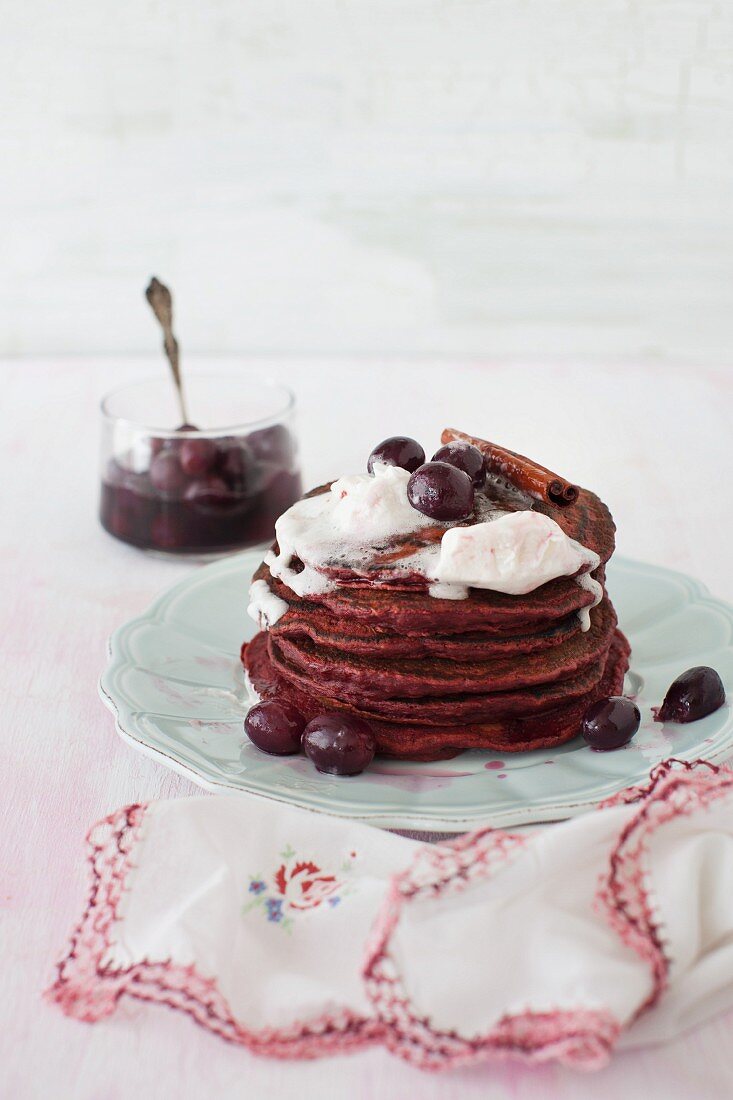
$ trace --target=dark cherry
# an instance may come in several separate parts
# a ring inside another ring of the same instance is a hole
[[[289,430],[281,423],[267,428],[257,430],[247,435],[247,444],[253,456],[259,461],[270,462],[282,469],[290,469],[293,463],[294,453],[294,444],[293,437]]]
[[[304,751],[318,771],[339,776],[352,776],[361,773],[372,761],[375,751],[375,741],[371,728],[367,722],[359,718],[335,713],[324,713],[314,718],[305,728],[302,742]]]
[[[417,510],[433,519],[442,520],[459,520],[467,518],[473,510],[474,502],[474,489],[471,479],[467,473],[447,463],[432,461],[421,466],[412,474],[407,487],[407,494],[410,504]]]
[[[165,438],[152,436],[149,441],[151,457],[155,456],[167,447],[170,447],[171,441]]]
[[[655,721],[685,723],[698,720],[719,709],[725,702],[725,689],[718,672],[708,666],[696,666],[687,670],[675,679],[667,691],[662,706],[653,710]]]
[[[461,441],[453,441],[439,448],[433,456],[432,461],[445,462],[465,472],[470,478],[474,487],[479,488],[485,482],[485,473],[484,458],[480,450],[471,444]]]
[[[211,471],[217,459],[218,453],[215,442],[207,438],[187,438],[182,441],[178,449],[178,454],[181,467],[185,474],[192,477],[201,477]]]
[[[292,434],[280,424],[251,433],[252,446],[241,437],[230,436],[214,439],[200,434],[196,425],[182,424],[167,436],[148,436],[151,456],[148,470],[136,474],[131,468],[134,456],[123,452],[108,462],[101,481],[100,522],[111,534],[135,546],[183,553],[220,552],[273,540],[275,519],[301,496],[302,489],[299,472],[294,471],[295,444]],[[253,447],[266,458],[255,457]]]
[[[174,449],[179,445],[180,442],[171,437],[150,437],[149,441],[151,450],[151,455],[155,455],[165,448]],[[190,432],[200,430],[194,425],[185,423],[178,426],[174,432]]]
[[[167,447],[154,456],[151,462],[149,473],[150,481],[156,490],[165,495],[179,495],[187,483],[187,478],[181,466],[178,453],[173,448]]]
[[[581,729],[582,735],[591,748],[598,751],[607,751],[617,749],[627,744],[638,731],[641,717],[639,709],[630,699],[616,696],[599,700],[588,709],[583,719]]]
[[[425,462],[425,452],[418,442],[410,437],[393,436],[384,440],[374,448],[368,458],[367,467],[369,474],[373,473],[374,464],[378,462],[388,465],[402,468],[412,473]]]
[[[227,438],[221,440],[216,465],[216,471],[235,492],[242,493],[252,492],[256,483],[257,463],[250,448],[247,443],[235,439]]]
[[[212,476],[192,481],[187,487],[184,494],[184,500],[199,511],[207,513],[221,511],[231,507],[235,503],[239,503],[239,499],[232,493],[227,485],[220,477]]]
[[[301,752],[301,741],[305,725],[305,719],[296,708],[288,704],[271,701],[264,701],[252,707],[244,720],[244,731],[255,746],[265,752],[276,755],[292,755]]]

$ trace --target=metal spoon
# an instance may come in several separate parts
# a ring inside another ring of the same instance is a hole
[[[163,330],[164,338],[163,347],[171,368],[177,393],[182,422],[180,427],[188,427],[190,422],[188,417],[180,369],[179,356],[179,346],[173,332],[173,304],[171,291],[156,277],[152,277],[145,291],[146,298]]]

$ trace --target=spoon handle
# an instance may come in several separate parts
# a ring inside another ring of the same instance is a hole
[[[172,295],[169,289],[160,281],[156,277],[152,277],[145,291],[146,298],[162,328],[164,337],[163,347],[171,368],[177,393],[182,421],[184,425],[189,424],[180,368],[178,343],[173,332],[173,306]]]

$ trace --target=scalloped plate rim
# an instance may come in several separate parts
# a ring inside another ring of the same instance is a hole
[[[107,642],[108,663],[98,679],[98,690],[101,700],[114,716],[116,732],[126,744],[211,793],[247,796],[294,806],[309,811],[374,825],[381,828],[454,833],[485,826],[500,827],[536,824],[564,820],[592,809],[623,786],[612,777],[604,787],[599,784],[592,796],[563,801],[558,799],[548,803],[514,805],[500,810],[478,811],[462,814],[456,812],[446,816],[418,813],[408,807],[398,812],[391,810],[369,810],[362,806],[352,808],[346,803],[318,804],[301,795],[281,796],[274,792],[235,785],[224,776],[219,780],[209,777],[157,746],[149,744],[143,736],[124,726],[120,706],[107,684],[123,663],[125,638],[140,623],[166,624],[161,613],[179,592],[189,589],[193,582],[209,571],[223,573],[250,559],[259,563],[261,550],[246,550],[203,566],[188,574],[156,596],[146,610],[125,622],[112,633]],[[729,622],[733,640],[733,605],[711,595],[708,588],[694,577],[676,570],[616,554],[611,563],[616,568],[665,576],[686,588],[696,601],[722,612]],[[717,735],[718,742],[727,733],[728,739],[707,751],[704,758],[713,763],[733,755],[733,711],[725,726]],[[128,706],[125,710],[127,721],[131,724],[136,712]],[[689,752],[682,752],[679,759],[693,759]]]

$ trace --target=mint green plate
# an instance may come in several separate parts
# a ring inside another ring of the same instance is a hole
[[[304,757],[273,757],[255,750],[243,734],[242,722],[249,703],[238,654],[242,641],[255,633],[246,611],[248,585],[261,554],[248,552],[199,569],[156,600],[148,611],[120,628],[111,639],[109,664],[100,681],[101,696],[115,714],[118,731],[128,743],[211,791],[239,791],[390,828],[458,832],[481,825],[505,826],[564,819],[589,809],[623,787],[645,780],[652,766],[664,758],[720,760],[733,752],[733,719],[730,703],[706,719],[686,725],[653,723],[650,708],[660,703],[670,682],[690,665],[707,664],[716,667],[728,689],[733,682],[733,608],[710,597],[702,586],[684,575],[616,557],[608,567],[608,584],[622,627],[632,644],[632,662],[625,689],[642,707],[642,727],[631,744],[616,752],[593,753],[580,738],[556,749],[506,756],[473,751],[446,762],[420,764],[378,760],[362,776],[345,779],[318,774]]]

